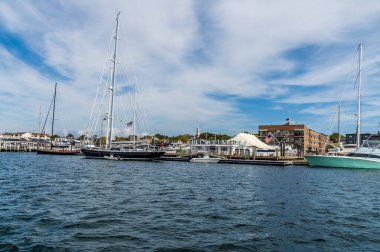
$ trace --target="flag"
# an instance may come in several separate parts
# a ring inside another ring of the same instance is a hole
[[[129,122],[125,125],[129,128],[130,126],[131,128],[133,124],[132,120],[131,122]]]
[[[270,143],[273,139],[273,138],[271,134],[267,134],[264,140],[266,144],[267,143]]]

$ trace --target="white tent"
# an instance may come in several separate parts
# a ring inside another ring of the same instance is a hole
[[[274,148],[266,144],[258,139],[255,135],[246,133],[240,133],[231,139],[227,141],[233,141],[240,142],[240,144],[244,145],[247,147],[255,147],[259,149],[274,149]]]

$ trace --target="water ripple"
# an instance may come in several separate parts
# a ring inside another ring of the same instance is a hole
[[[380,245],[380,201],[378,195],[380,187],[380,171],[333,169],[313,169],[305,167],[271,167],[228,165],[223,164],[209,165],[194,165],[190,163],[162,162],[120,162],[91,160],[78,157],[41,156],[30,153],[0,153],[0,251],[327,251],[338,251],[343,248],[354,251],[377,251]]]

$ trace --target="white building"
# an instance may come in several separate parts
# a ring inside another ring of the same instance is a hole
[[[252,155],[261,156],[275,156],[275,149],[259,140],[255,135],[246,133],[239,133],[234,137],[227,141],[223,140],[211,140],[195,139],[191,139],[189,142],[191,153],[198,153],[203,152],[216,155],[228,156],[229,155],[241,155],[254,156]]]
[[[36,133],[30,132],[18,132],[14,133],[4,133],[0,134],[0,140],[7,141],[5,140],[14,141],[33,141],[41,139],[42,140],[50,141],[50,139],[49,135],[45,134]]]
[[[14,133],[4,133],[0,134],[0,150],[5,150],[5,151],[9,150],[14,151],[25,150],[23,151],[30,150],[28,151],[33,150],[37,148],[38,142],[45,142],[50,141],[50,137],[46,134],[44,134],[40,135],[39,133],[25,132],[18,132]]]

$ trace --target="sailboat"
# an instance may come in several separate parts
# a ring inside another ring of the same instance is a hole
[[[152,148],[147,144],[142,141],[137,141],[135,138],[133,142],[129,142],[129,145],[124,147],[120,145],[114,146],[112,138],[113,125],[114,99],[114,95],[117,55],[118,30],[119,26],[119,18],[120,12],[118,12],[116,18],[116,27],[115,32],[113,37],[114,41],[113,51],[113,55],[111,60],[112,64],[112,68],[110,72],[111,76],[111,80],[109,83],[109,96],[107,118],[106,116],[107,124],[107,129],[106,144],[105,148],[100,147],[96,147],[93,145],[88,145],[80,149],[86,158],[92,158],[114,160],[152,160],[161,157],[166,152],[156,150]],[[131,122],[134,126],[136,122]]]
[[[52,103],[53,101],[53,106],[52,121],[51,130],[50,145],[50,149],[44,149],[38,148],[37,150],[37,154],[44,154],[63,155],[75,155],[80,153],[80,150],[78,149],[67,149],[68,147],[69,146],[65,146],[66,148],[54,148],[53,142],[54,128],[54,124],[55,110],[57,87],[57,83],[55,83],[55,86],[53,98]],[[47,118],[49,114],[50,113],[48,113]]]
[[[357,107],[357,144],[356,142],[357,149],[349,153],[345,156],[319,155],[306,155],[305,158],[308,162],[309,166],[318,167],[348,168],[380,169],[380,143],[375,140],[365,140],[362,145],[360,145],[361,139],[361,77],[362,71],[361,67],[362,61],[362,44],[359,44],[358,48],[359,54],[358,76]]]

